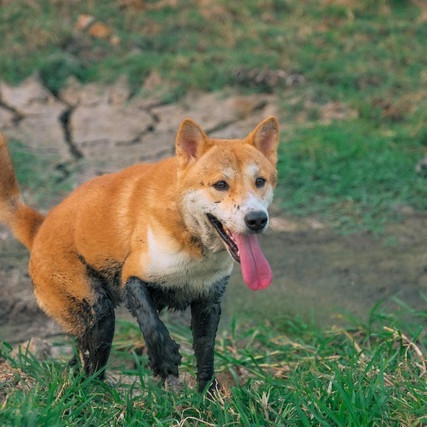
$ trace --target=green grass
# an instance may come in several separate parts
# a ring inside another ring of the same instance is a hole
[[[363,229],[381,231],[386,222],[399,217],[403,207],[410,206],[421,211],[427,211],[427,180],[415,172],[415,165],[426,149],[416,136],[410,134],[408,130],[391,126],[387,128],[374,128],[366,119],[326,125],[319,124],[310,128],[296,129],[288,143],[282,144],[279,166],[284,182],[277,194],[283,201],[283,205],[286,210],[302,215],[320,214],[337,228],[348,231]]]
[[[48,0],[41,2],[27,1],[27,8],[10,1],[2,8],[0,18],[0,37],[4,40],[0,65],[0,75],[11,82],[18,82],[36,70],[41,71],[41,76],[54,91],[58,90],[70,74],[84,81],[100,80],[110,81],[122,74],[127,74],[132,85],[138,87],[151,70],[155,69],[171,84],[179,83],[178,94],[189,88],[215,90],[233,82],[232,68],[243,63],[249,66],[275,62],[278,67],[280,55],[275,51],[268,53],[257,39],[268,32],[268,23],[258,19],[261,10],[256,1],[232,5],[222,1],[215,2],[216,8],[198,6],[194,0],[180,2],[179,8],[169,7],[154,8],[137,12],[131,8],[120,9],[119,2],[104,2],[100,0],[82,4],[54,3]],[[109,40],[92,38],[86,31],[79,31],[74,28],[79,14],[89,14],[108,26],[120,40],[119,46],[112,46]],[[276,9],[284,16],[281,6],[267,5],[268,13],[275,13]],[[156,4],[147,2],[148,7]]]
[[[335,92],[346,90],[358,92],[366,85],[377,90],[400,89],[403,82],[415,88],[426,63],[423,41],[427,31],[422,22],[416,23],[421,12],[414,2],[377,1],[368,0],[356,5],[326,6],[321,1],[246,1],[228,2],[221,0],[203,3],[192,0],[182,0],[177,7],[172,6],[154,7],[156,2],[144,2],[147,8],[138,12],[131,8],[120,8],[120,1],[105,2],[98,0],[76,3],[26,0],[25,5],[10,1],[6,1],[0,12],[0,35],[3,41],[1,49],[0,76],[12,82],[17,82],[39,69],[49,82],[55,80],[54,89],[58,88],[67,74],[74,75],[82,80],[110,80],[127,73],[132,83],[140,84],[151,70],[155,69],[167,80],[184,90],[190,88],[214,90],[236,82],[233,71],[236,66],[265,69],[283,68],[287,71],[300,71],[311,81],[333,87]],[[88,14],[109,27],[119,39],[118,45],[111,45],[109,39],[93,39],[86,31],[76,29],[77,17],[82,14]]]
[[[139,357],[133,352],[140,344],[139,332],[134,324],[121,322],[117,331],[108,373],[115,374],[115,379],[104,382],[72,375],[65,367],[65,362],[51,361],[39,362],[24,350],[18,357],[10,358],[10,346],[3,344],[2,352],[9,365],[9,377],[2,376],[0,387],[0,404],[2,425],[169,425],[320,425],[324,426],[395,425],[420,425],[426,422],[426,401],[425,362],[422,351],[427,343],[421,324],[426,318],[425,311],[416,312],[404,306],[416,322],[405,324],[394,314],[386,314],[378,304],[372,310],[367,323],[352,319],[352,327],[321,330],[312,325],[294,320],[275,321],[274,326],[268,323],[257,325],[232,323],[229,329],[220,334],[217,341],[216,365],[217,375],[226,386],[223,394],[213,401],[198,394],[188,383],[180,390],[164,390],[149,374],[146,356]],[[186,348],[191,348],[190,332],[186,327],[171,327],[172,335]],[[194,358],[186,349],[181,372],[194,377]]]
[[[15,84],[37,71],[46,85],[56,95],[71,75],[83,82],[111,82],[121,75],[127,75],[136,97],[148,75],[154,70],[161,75],[164,94],[172,102],[191,90],[216,90],[231,86],[241,92],[271,92],[279,96],[282,131],[279,166],[280,180],[278,195],[286,211],[300,215],[319,215],[338,228],[350,231],[361,228],[380,231],[386,222],[398,217],[402,207],[408,205],[425,212],[427,208],[427,181],[415,173],[415,165],[427,152],[427,57],[425,53],[427,25],[419,19],[422,2],[391,0],[351,2],[323,2],[319,0],[211,1],[182,0],[175,6],[141,10],[121,9],[118,1],[95,0],[88,2],[5,0],[0,7],[0,80]],[[195,393],[190,383],[177,392],[165,390],[150,377],[146,357],[136,355],[140,334],[134,324],[120,323],[116,336],[108,373],[122,376],[120,381],[101,382],[67,373],[64,361],[50,360],[40,363],[29,354],[11,358],[7,343],[0,350],[11,368],[0,381],[0,420],[2,425],[263,425],[411,425],[427,424],[425,365],[426,334],[422,329],[427,314],[406,308],[414,322],[408,324],[375,306],[367,323],[355,320],[349,329],[318,329],[314,325],[285,319],[259,325],[235,323],[218,337],[216,363],[218,377],[226,384],[227,393],[213,402]],[[63,191],[69,185],[61,172],[48,172],[49,158],[13,141],[10,146],[20,181],[40,203],[44,194]],[[108,26],[121,41],[116,46],[74,28],[79,14],[89,14]],[[251,78],[251,71],[281,70],[303,76],[305,82],[289,87],[284,80],[275,84]],[[187,348],[191,348],[190,331],[176,327],[171,332]],[[194,378],[194,359],[186,350],[181,371]],[[334,104],[346,111],[342,117],[331,117],[325,106]],[[144,1],[145,5],[154,6],[156,1]]]
[[[327,3],[318,0],[210,1],[183,0],[175,7],[173,2],[164,2],[160,8],[156,2],[143,1],[144,10],[120,7],[120,1],[62,2],[27,0],[23,2],[6,1],[0,10],[0,75],[2,80],[17,83],[37,70],[53,93],[57,94],[70,75],[84,82],[110,82],[125,74],[137,96],[145,79],[153,70],[161,75],[164,98],[174,101],[190,90],[216,90],[231,86],[242,92],[272,92],[279,96],[282,133],[279,194],[287,211],[294,214],[320,216],[335,226],[348,231],[359,229],[381,230],[384,224],[398,216],[403,205],[426,211],[426,177],[416,175],[415,164],[426,155],[427,83],[425,45],[427,26],[421,19],[422,2],[392,0],[353,2],[332,1]],[[110,39],[95,39],[84,30],[76,29],[77,17],[87,13],[110,28],[120,42],[111,45]],[[273,83],[252,77],[263,70],[284,70],[304,77],[304,83],[289,87],[283,79]],[[324,109],[332,103],[348,112],[334,118]]]

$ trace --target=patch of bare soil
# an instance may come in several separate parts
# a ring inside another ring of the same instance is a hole
[[[262,244],[267,258],[271,263],[275,278],[272,285],[265,291],[254,293],[248,290],[241,279],[239,269],[235,268],[225,303],[225,312],[229,315],[241,312],[255,313],[263,318],[291,318],[296,315],[308,319],[312,314],[319,323],[342,323],[341,314],[350,313],[366,320],[371,310],[377,302],[384,301],[384,308],[391,310],[399,310],[399,305],[394,302],[392,297],[396,297],[416,309],[425,309],[425,302],[421,297],[421,293],[427,295],[427,254],[426,250],[427,228],[427,215],[413,213],[405,217],[401,222],[390,224],[382,235],[365,232],[342,235],[322,226],[319,221],[300,220],[294,221],[290,218],[282,217],[276,219],[282,226],[279,230],[272,230],[263,237]]]
[[[249,132],[259,121],[260,117],[278,113],[277,99],[271,95],[256,95],[244,96],[231,93],[207,94],[190,94],[177,104],[165,104],[157,97],[132,96],[124,79],[107,88],[94,85],[82,86],[72,79],[56,98],[44,88],[37,77],[32,77],[18,87],[12,87],[0,82],[0,129],[7,135],[33,147],[51,152],[62,168],[70,173],[79,171],[72,177],[76,185],[98,174],[117,170],[140,161],[153,161],[172,154],[177,126],[184,117],[190,116],[200,123],[212,137],[241,137]],[[236,266],[225,300],[225,321],[242,313],[257,313],[261,319],[315,314],[318,320],[329,323],[336,320],[332,316],[344,309],[358,315],[366,315],[378,300],[396,295],[412,306],[421,308],[420,292],[427,293],[427,254],[424,247],[427,237],[427,215],[409,214],[402,222],[390,225],[382,236],[363,232],[343,237],[314,219],[297,219],[287,216],[278,209],[274,209],[271,231],[263,239],[262,243],[275,275],[275,280],[269,289],[261,292],[251,292],[241,280],[240,268]],[[16,344],[34,336],[44,337],[58,333],[58,328],[46,318],[36,304],[27,270],[28,252],[13,238],[8,230],[0,227],[0,339]],[[344,107],[328,106],[328,120],[340,119],[346,113]],[[52,172],[59,164],[51,164]],[[39,191],[49,193],[48,188]]]

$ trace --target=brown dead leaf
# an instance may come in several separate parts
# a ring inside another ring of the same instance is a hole
[[[86,30],[94,21],[95,19],[93,16],[85,14],[80,14],[82,15],[79,15],[75,24],[75,29],[82,31]]]
[[[109,41],[112,46],[117,46],[119,45],[121,40],[119,39],[121,38],[116,35],[113,35],[111,36]]]
[[[104,24],[99,22],[97,22],[90,26],[90,27],[88,31],[89,35],[90,35],[95,38],[100,39],[106,39],[111,36],[113,32],[111,28]]]

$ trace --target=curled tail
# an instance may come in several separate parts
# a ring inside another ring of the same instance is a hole
[[[13,232],[17,239],[23,243],[29,249],[31,249],[34,238],[39,227],[45,218],[42,215],[25,204],[22,199],[21,193],[4,135],[0,132],[0,221],[9,227]]]

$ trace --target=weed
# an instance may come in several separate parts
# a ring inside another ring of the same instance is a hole
[[[217,375],[225,386],[225,392],[212,401],[198,394],[189,384],[184,384],[179,391],[165,390],[151,378],[147,366],[147,358],[136,356],[134,352],[140,345],[139,332],[136,325],[125,322],[120,322],[114,343],[112,359],[121,359],[120,363],[112,361],[107,382],[72,374],[64,370],[64,364],[56,361],[37,362],[31,354],[23,353],[14,358],[10,357],[10,346],[3,344],[2,353],[8,362],[2,365],[0,393],[2,425],[83,425],[183,425],[187,423],[209,425],[231,425],[237,423],[244,425],[363,425],[384,424],[418,425],[425,422],[426,362],[422,350],[427,343],[421,327],[405,325],[393,314],[383,312],[380,304],[373,308],[368,323],[353,318],[350,328],[321,329],[294,319],[275,322],[278,328],[274,330],[269,323],[254,325],[233,322],[229,331],[223,331],[218,338],[216,355]],[[186,347],[191,348],[191,335],[189,329],[179,326],[171,326],[172,335]],[[194,375],[194,359],[186,357],[180,370],[184,378]],[[425,320],[425,314],[406,307],[410,312]]]

